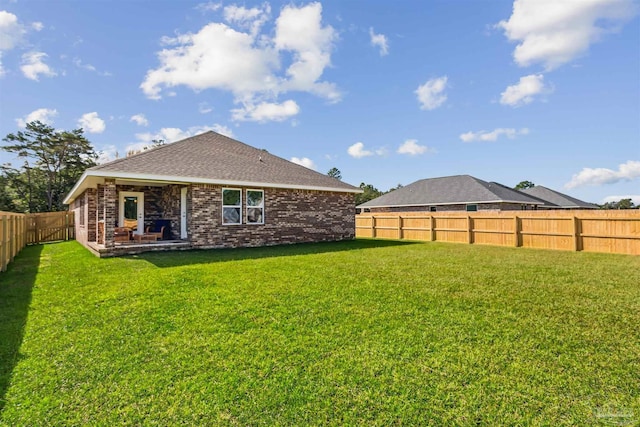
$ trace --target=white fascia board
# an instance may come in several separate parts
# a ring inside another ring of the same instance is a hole
[[[80,179],[69,193],[63,203],[68,204],[73,201],[76,195],[75,193],[80,189],[83,182],[90,176],[109,178],[143,181],[180,183],[191,184],[189,183],[222,185],[248,187],[259,187],[308,190],[348,193],[363,193],[363,190],[358,188],[353,190],[341,188],[317,186],[286,184],[281,184],[250,181],[222,180],[193,177],[185,177],[143,174],[94,170],[89,170],[84,172]]]

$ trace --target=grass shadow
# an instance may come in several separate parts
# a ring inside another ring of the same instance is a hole
[[[0,415],[3,410],[6,402],[5,397],[11,381],[13,371],[20,358],[19,352],[23,339],[32,292],[38,270],[43,245],[33,245],[23,249],[8,266],[7,271],[0,273]]]
[[[253,248],[196,250],[165,252],[153,252],[130,256],[132,258],[141,259],[161,268],[218,262],[292,256],[371,249],[376,248],[420,244],[420,242],[390,240],[357,239],[335,242],[304,243]]]

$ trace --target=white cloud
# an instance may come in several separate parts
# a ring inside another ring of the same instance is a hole
[[[640,178],[640,161],[629,160],[625,163],[619,165],[618,170],[614,170],[605,168],[583,168],[579,173],[574,175],[569,183],[565,184],[565,188],[569,189],[587,185],[596,185],[611,184],[623,181],[629,181]]]
[[[34,121],[39,121],[45,124],[49,125],[53,125],[53,118],[59,114],[56,109],[41,108],[31,112],[23,118],[16,119],[17,126],[24,128],[26,124]]]
[[[233,132],[229,127],[222,125],[218,124],[214,124],[211,128],[210,130],[214,130],[213,131],[231,138],[235,137],[234,136]]]
[[[95,67],[96,66],[94,66],[90,64],[84,64],[79,58],[75,58],[73,61],[74,65],[76,65],[76,67],[84,69],[95,72],[97,71]]]
[[[236,24],[241,28],[250,30],[251,35],[257,35],[262,26],[266,23],[270,16],[271,9],[269,3],[264,3],[262,8],[256,7],[249,9],[242,6],[232,5],[225,7],[223,12],[224,18],[226,21],[232,24]]]
[[[554,89],[550,86],[545,86],[544,81],[544,76],[541,74],[533,74],[519,78],[519,83],[507,87],[505,91],[501,93],[500,104],[507,105],[514,107],[525,105],[531,103],[536,95],[551,93]]]
[[[503,29],[506,37],[511,41],[519,43],[513,53],[514,61],[522,67],[542,63],[548,71],[569,62],[587,52],[591,44],[601,39],[604,34],[618,31],[624,22],[632,18],[637,12],[637,7],[632,0],[584,0],[562,1],[514,0],[512,16],[508,19],[500,22],[495,26]]]
[[[144,114],[143,115],[142,113],[131,116],[130,121],[135,122],[137,125],[142,126],[148,126],[149,122],[147,118],[146,118]]]
[[[624,199],[631,199],[635,206],[640,206],[640,195],[611,195],[613,196],[608,196],[603,199],[602,198],[601,204],[612,202],[616,202],[621,200]]]
[[[31,24],[31,28],[34,30],[39,32],[40,31],[44,28],[44,24],[41,22],[34,22]]]
[[[0,11],[0,51],[7,51],[12,49],[21,42],[26,31],[23,26],[18,21],[17,16],[6,11]]]
[[[364,149],[364,144],[361,142],[356,142],[356,143],[350,146],[347,151],[349,155],[355,158],[361,158],[374,155],[375,154],[371,151],[367,150]]]
[[[58,74],[42,61],[48,56],[46,53],[42,52],[31,51],[22,55],[22,66],[20,67],[25,77],[38,82],[40,74],[48,77],[52,77]]]
[[[276,22],[276,33],[273,41],[278,51],[289,51],[293,53],[294,61],[285,72],[289,78],[283,82],[280,89],[285,91],[292,90],[309,92],[325,98],[332,102],[339,102],[341,95],[333,83],[318,81],[322,75],[325,68],[331,65],[331,53],[338,34],[330,25],[322,27],[322,5],[318,3],[313,3],[300,7],[290,5],[283,8]]]
[[[210,105],[206,102],[201,102],[200,104],[199,102],[198,109],[199,113],[204,114],[206,114],[213,111],[213,108],[209,106]]]
[[[374,151],[376,155],[381,156],[385,156],[389,154],[389,150],[385,147],[380,147],[382,148],[379,148]]]
[[[614,170],[605,168],[584,168],[579,173],[574,175],[569,183],[564,186],[567,188],[573,188],[586,185],[594,185],[611,184],[623,181],[630,181],[637,178],[640,178],[640,161],[631,161],[631,160],[619,165],[618,170]]]
[[[292,100],[287,100],[280,104],[274,103],[263,102],[257,105],[249,104],[251,103],[246,104],[241,108],[231,110],[232,114],[232,119],[236,121],[253,121],[263,123],[269,121],[283,121],[298,114],[300,109],[297,103]]]
[[[293,157],[289,160],[292,162],[305,167],[313,170],[317,170],[315,163],[310,159],[306,157],[299,158],[297,157]]]
[[[77,125],[87,132],[90,133],[102,133],[106,128],[105,122],[99,117],[97,112],[84,113],[79,120]]]
[[[237,31],[222,23],[210,23],[195,34],[180,35],[174,38],[164,37],[163,44],[170,46],[157,53],[161,63],[159,68],[148,71],[144,80],[140,87],[150,99],[160,99],[162,88],[184,85],[196,91],[212,88],[230,91],[240,100],[257,92],[274,90],[278,84],[271,70],[278,66],[278,58],[274,49],[254,47],[255,39],[249,34]]]
[[[401,154],[416,155],[423,154],[431,150],[425,145],[421,145],[417,144],[417,139],[408,139],[398,148],[397,153]]]
[[[523,128],[519,130],[512,128],[497,128],[492,131],[488,132],[483,130],[482,131],[474,132],[471,131],[460,135],[460,139],[464,142],[474,142],[478,141],[487,142],[492,142],[497,141],[500,136],[504,135],[509,139],[513,139],[517,136],[526,135],[530,132],[528,128]]]
[[[447,96],[444,92],[447,86],[448,76],[442,76],[442,77],[430,79],[424,84],[419,86],[415,92],[423,110],[432,110],[439,107],[447,100]]]
[[[370,40],[372,46],[380,48],[379,49],[380,56],[384,56],[388,54],[388,40],[386,36],[382,34],[375,34],[372,26],[369,30]]]
[[[114,145],[107,145],[98,150],[98,156],[97,163],[100,164],[106,163],[115,160],[119,155],[117,147]]]
[[[295,91],[311,93],[333,102],[338,101],[341,95],[333,83],[320,80],[325,69],[330,65],[334,42],[337,38],[337,33],[331,26],[322,26],[322,6],[318,2],[299,7],[291,5],[283,7],[276,21],[274,33],[261,32],[261,27],[268,17],[270,8],[266,2],[261,8],[228,7],[223,10],[228,23],[209,23],[197,32],[161,38],[165,48],[157,53],[160,64],[157,68],[149,70],[140,86],[146,96],[152,99],[160,99],[165,89],[184,85],[195,91],[215,89],[231,92],[236,103],[244,106],[235,112],[236,117],[251,117],[250,109],[262,106],[293,106],[292,101],[279,103],[278,96],[286,92]],[[276,113],[275,118],[279,121],[282,116]]]
[[[198,4],[195,8],[203,13],[211,11],[212,12],[214,12],[218,10],[222,7],[222,3],[218,2],[205,2],[207,3],[202,3]]]

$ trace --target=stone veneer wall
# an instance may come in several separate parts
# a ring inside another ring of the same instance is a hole
[[[505,211],[522,210],[522,204],[510,203],[479,203],[477,206],[479,211]],[[390,207],[370,208],[370,212],[374,213],[381,212],[416,212],[429,211],[431,206],[408,206],[406,207]],[[466,211],[466,204],[458,204],[454,205],[436,205],[436,212],[455,212]],[[535,205],[525,205],[527,210],[532,210],[536,209]]]
[[[265,224],[245,224],[246,214],[246,188],[242,188],[243,225],[222,225],[222,186],[199,184],[194,184],[189,187],[187,212],[188,236],[193,248],[222,248],[251,247],[308,242],[331,241],[353,239],[355,235],[355,211],[354,194],[318,191],[264,188]]]

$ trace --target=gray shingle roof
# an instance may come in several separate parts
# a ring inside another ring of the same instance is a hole
[[[215,132],[211,131],[145,151],[138,154],[93,167],[87,170],[87,174],[98,173],[104,175],[105,173],[147,175],[152,176],[175,177],[176,180],[187,181],[193,178],[225,182],[233,181],[267,185],[308,188],[333,189],[337,191],[360,192],[359,188],[353,186],[271,154]]]
[[[468,203],[509,202],[532,204],[542,204],[541,201],[497,183],[484,181],[468,175],[453,176],[434,178],[420,180],[357,206],[359,208],[402,206],[414,206]]]
[[[535,186],[531,188],[520,190],[521,192],[545,201],[545,207],[592,209],[598,209],[597,205],[580,200],[548,188],[543,186]]]

